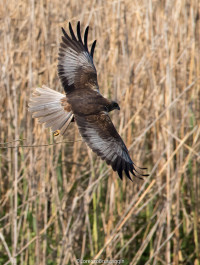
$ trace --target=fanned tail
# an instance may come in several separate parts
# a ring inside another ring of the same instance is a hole
[[[61,100],[65,98],[65,95],[62,94],[45,86],[42,86],[42,88],[36,88],[33,92],[28,105],[29,106],[28,110],[32,113],[33,118],[38,118],[39,123],[45,123],[45,128],[46,128],[50,127],[53,132],[58,131],[61,135],[65,134],[68,127],[73,118],[73,114],[72,111],[68,112],[63,108]]]

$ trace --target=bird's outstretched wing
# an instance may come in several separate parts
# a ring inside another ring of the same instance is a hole
[[[78,22],[77,27],[77,37],[76,37],[72,28],[71,23],[69,23],[69,29],[71,36],[71,38],[62,27],[63,34],[62,39],[59,50],[58,65],[58,74],[62,84],[66,93],[66,94],[75,89],[87,88],[91,88],[98,91],[97,75],[95,67],[93,63],[93,56],[96,43],[96,40],[93,42],[90,53],[88,50],[87,40],[88,34],[89,26],[86,28],[84,36],[84,41],[82,40],[80,28],[80,22]]]
[[[130,174],[130,173],[136,176],[141,178],[141,176],[148,176],[145,174],[141,174],[136,170],[135,165],[132,161],[130,157],[127,149],[123,141],[120,136],[117,132],[108,114],[102,112],[97,115],[93,115],[83,116],[75,115],[75,120],[78,126],[81,135],[83,139],[94,152],[104,160],[105,160],[107,164],[112,166],[113,170],[118,172],[119,177],[122,179],[122,174],[124,170],[127,177],[132,180]]]

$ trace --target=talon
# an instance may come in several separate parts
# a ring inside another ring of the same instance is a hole
[[[53,136],[58,136],[60,134],[60,130],[56,130],[53,134],[55,135]]]

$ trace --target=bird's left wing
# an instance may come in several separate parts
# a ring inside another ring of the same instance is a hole
[[[77,37],[74,33],[70,22],[69,25],[70,37],[62,27],[63,34],[62,39],[59,50],[58,65],[58,74],[64,89],[66,93],[67,93],[75,89],[87,88],[91,88],[98,91],[97,75],[95,67],[93,63],[93,57],[96,41],[93,42],[90,53],[89,53],[87,42],[87,38],[88,34],[89,26],[86,28],[84,36],[84,41],[82,40],[80,28],[80,22],[78,22],[77,27]]]
[[[132,180],[130,174],[130,173],[137,177],[143,176],[147,176],[141,174],[137,172],[132,161],[130,157],[127,149],[123,141],[120,136],[117,132],[110,118],[106,113],[102,112],[97,115],[93,115],[83,116],[75,115],[75,120],[78,126],[81,135],[83,139],[87,144],[97,155],[101,157],[101,159],[105,160],[107,164],[112,166],[113,170],[118,172],[119,177],[122,179],[122,174],[124,170],[127,177]]]

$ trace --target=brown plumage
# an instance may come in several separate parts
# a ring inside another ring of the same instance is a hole
[[[45,123],[45,127],[51,127],[53,131],[59,130],[63,136],[72,120],[76,122],[80,133],[83,139],[91,149],[116,171],[122,180],[123,170],[127,177],[132,180],[130,174],[139,177],[148,175],[139,173],[136,168],[130,157],[127,149],[123,141],[117,132],[108,114],[111,110],[120,109],[118,104],[105,98],[100,94],[97,79],[96,69],[93,62],[93,57],[96,41],[93,42],[90,53],[88,49],[87,40],[89,27],[86,28],[83,42],[81,35],[80,26],[80,22],[77,23],[77,35],[76,37],[70,23],[69,24],[70,37],[62,27],[63,32],[62,41],[60,45],[58,63],[58,74],[65,92],[65,96],[47,87],[37,88],[34,92],[29,104],[29,111],[34,112],[33,117],[37,117],[39,121]]]

